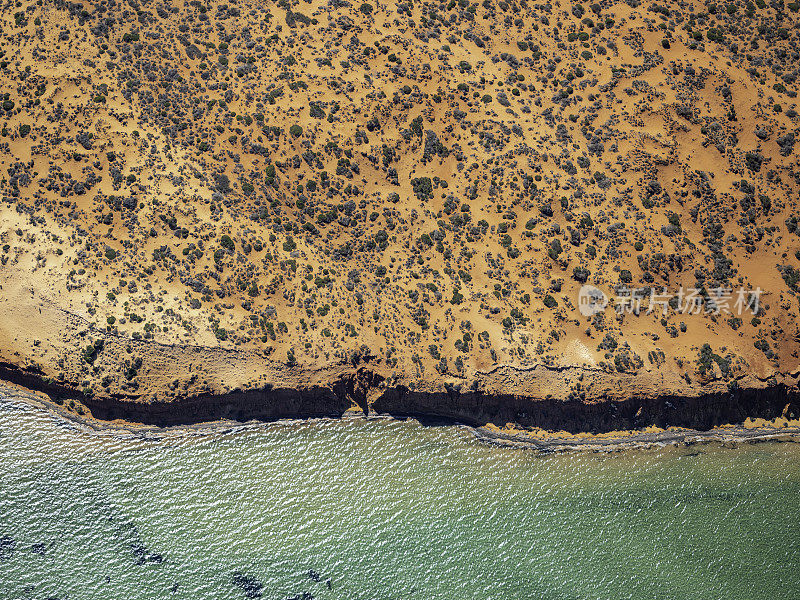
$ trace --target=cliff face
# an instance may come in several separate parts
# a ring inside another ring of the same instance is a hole
[[[477,425],[514,423],[521,426],[574,433],[584,432],[599,433],[623,430],[633,430],[651,426],[666,428],[671,426],[705,430],[718,425],[741,422],[749,417],[771,419],[781,416],[787,406],[797,402],[797,392],[779,385],[771,388],[738,390],[732,393],[711,393],[693,397],[670,395],[630,398],[625,400],[587,403],[576,400],[545,399],[505,394],[498,395],[467,392],[425,393],[413,392],[403,388],[394,388],[381,395],[371,407],[377,412],[398,415],[435,415]]]
[[[798,370],[754,369],[718,373],[716,368],[708,369],[705,378],[687,374],[686,364],[676,369],[677,361],[654,363],[629,373],[589,362],[578,364],[546,365],[496,364],[485,370],[473,369],[460,374],[441,373],[393,364],[364,347],[344,360],[312,366],[277,361],[267,353],[230,347],[164,343],[157,340],[130,338],[118,332],[101,329],[93,323],[19,287],[13,296],[6,280],[0,304],[0,378],[48,394],[64,411],[105,421],[119,420],[157,426],[191,424],[226,419],[239,420],[340,416],[346,413],[406,415],[441,417],[475,425],[493,425],[571,432],[601,432],[675,426],[704,430],[716,425],[741,422],[748,417],[770,419],[798,414]],[[90,341],[95,353],[86,355]]]
[[[491,424],[559,431],[601,433],[650,427],[680,427],[705,431],[719,425],[741,422],[748,418],[796,417],[800,398],[795,378],[789,376],[779,383],[720,391],[700,392],[687,388],[686,395],[647,389],[631,381],[622,398],[567,399],[479,390],[467,390],[452,386],[441,389],[411,389],[405,385],[388,385],[384,376],[364,366],[340,376],[329,384],[293,388],[268,385],[259,389],[230,391],[226,393],[189,395],[168,400],[143,400],[133,397],[84,395],[73,387],[54,383],[33,372],[1,363],[0,378],[49,394],[60,405],[70,401],[74,407],[85,407],[95,419],[106,421],[118,420],[156,426],[188,425],[225,419],[239,421],[293,418],[337,417],[349,412],[360,414],[443,418],[476,426]]]

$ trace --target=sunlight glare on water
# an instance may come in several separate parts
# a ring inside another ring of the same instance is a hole
[[[465,428],[383,420],[355,420],[270,423],[228,430],[131,434],[120,432],[93,432],[12,399],[0,402],[0,598],[123,599],[187,598],[218,599],[257,598],[377,599],[381,598],[504,599],[790,599],[800,597],[800,449],[794,444],[744,445],[736,449],[713,446],[677,447],[611,454],[583,453],[550,456],[483,445]]]

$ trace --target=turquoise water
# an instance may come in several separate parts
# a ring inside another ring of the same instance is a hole
[[[465,428],[383,420],[320,421],[265,424],[228,431],[136,435],[89,431],[16,401],[0,400],[0,599],[175,599],[309,598],[358,600],[414,598],[471,599],[799,599],[800,595],[800,448],[794,444],[745,445],[736,449],[707,446],[605,454],[583,453],[550,456],[483,445]]]

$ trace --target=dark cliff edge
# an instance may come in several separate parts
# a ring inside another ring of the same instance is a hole
[[[787,406],[796,406],[798,399],[797,391],[779,385],[764,389],[742,389],[732,393],[712,393],[695,397],[685,397],[670,394],[643,398],[633,396],[627,400],[586,403],[576,400],[543,399],[514,395],[488,395],[477,393],[420,393],[401,388],[388,389],[372,404],[373,411],[397,416],[437,416],[477,426],[493,423],[499,425],[513,423],[521,426],[573,433],[604,433],[612,431],[633,430],[654,426],[665,428],[673,426],[703,431],[719,425],[743,422],[747,417],[772,419],[782,416]]]
[[[451,389],[439,392],[415,391],[403,386],[386,387],[382,377],[364,368],[342,377],[327,386],[312,386],[298,389],[268,386],[255,390],[236,390],[222,394],[204,394],[162,401],[141,401],[134,397],[88,396],[75,387],[55,382],[32,370],[26,370],[8,363],[0,363],[0,378],[47,395],[59,406],[71,398],[90,410],[93,418],[102,421],[122,420],[127,422],[160,427],[188,425],[224,420],[245,421],[258,420],[269,421],[287,418],[339,417],[354,409],[366,415],[386,415],[398,417],[433,417],[474,426],[513,423],[518,426],[573,433],[604,433],[612,431],[637,430],[650,426],[665,428],[673,426],[704,432],[718,425],[742,423],[747,417],[769,419],[786,416],[788,411],[796,414],[800,395],[797,389],[780,384],[762,389],[745,388],[723,393],[711,393],[692,396],[665,394],[604,401],[561,400],[510,394],[490,394],[479,392],[461,392]]]
[[[257,390],[237,390],[223,394],[203,394],[164,401],[141,401],[134,397],[99,396],[87,395],[75,386],[54,381],[35,371],[21,369],[8,363],[0,363],[0,380],[4,380],[47,395],[56,405],[61,405],[67,400],[76,400],[89,409],[95,419],[103,421],[123,420],[133,423],[163,427],[182,425],[189,425],[226,419],[238,421],[261,420],[267,421],[285,418],[305,418],[341,416],[352,407],[352,397],[347,381],[341,381],[330,387],[313,387],[297,389],[267,387]]]

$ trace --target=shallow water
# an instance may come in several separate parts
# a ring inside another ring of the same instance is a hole
[[[543,456],[531,452],[485,446],[463,428],[384,420],[319,421],[265,424],[228,431],[138,435],[89,431],[16,401],[0,400],[0,598],[139,599],[178,598],[207,599],[267,598],[370,599],[423,598],[564,599],[788,599],[800,597],[800,447],[794,443],[746,445],[734,449],[706,446],[605,454],[583,453]]]

